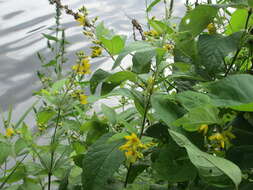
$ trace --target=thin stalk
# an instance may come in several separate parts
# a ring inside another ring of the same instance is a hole
[[[147,21],[149,21],[149,14],[147,10],[148,6],[148,0],[145,0],[145,6],[146,10],[145,8],[146,17]],[[147,22],[147,26],[150,31],[150,26],[148,22]]]
[[[28,152],[18,163],[9,175],[8,175],[0,186],[0,190],[3,188],[8,181],[9,179],[14,173],[20,165],[25,159],[28,155]]]
[[[226,77],[229,73],[233,66],[240,52],[242,47],[239,47],[236,52],[234,57],[233,58],[232,62],[231,63],[224,76]],[[250,8],[248,12],[247,20],[246,21],[245,26],[245,30],[243,34],[242,35],[241,40],[247,32],[249,21],[252,14],[252,8]]]

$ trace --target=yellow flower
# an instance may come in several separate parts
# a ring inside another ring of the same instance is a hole
[[[219,133],[215,133],[214,135],[209,136],[208,140],[209,139],[211,141],[216,141],[220,144],[221,148],[225,148],[225,145],[226,137],[224,137],[221,133],[217,132]]]
[[[200,126],[198,131],[199,133],[203,132],[204,135],[206,135],[208,131],[208,125],[204,124]]]
[[[7,128],[6,131],[6,137],[10,137],[14,135],[14,133],[15,133],[13,128]]]
[[[102,53],[102,48],[97,46],[93,46],[95,47],[91,47],[92,51],[92,53],[91,57],[94,58],[100,56]]]
[[[137,162],[135,161],[139,158],[143,158],[143,154],[139,151],[142,149],[147,149],[148,147],[148,146],[142,143],[140,139],[139,139],[135,133],[132,133],[131,135],[123,137],[128,141],[125,144],[119,147],[119,150],[124,151],[126,151],[125,154],[127,161],[127,162],[132,163]]]
[[[89,60],[86,56],[86,58],[82,59],[80,64],[79,64],[72,66],[72,69],[78,73],[78,74],[82,74],[82,75],[86,74],[90,74],[91,72],[90,67]]]
[[[168,51],[173,49],[175,47],[171,44],[166,44],[162,47]]]
[[[84,16],[80,15],[78,15],[78,18],[77,16],[76,20],[81,26],[85,26],[86,24],[86,18]]]
[[[216,28],[214,24],[212,23],[210,23],[207,27],[208,33],[211,34],[215,34],[216,32]]]
[[[154,30],[149,30],[151,31],[146,31],[145,30],[144,35],[154,37],[158,37],[159,35],[159,33],[158,32]]]
[[[85,94],[80,94],[79,99],[80,97],[80,103],[85,105],[86,104],[88,103],[87,99],[88,95],[87,97]]]

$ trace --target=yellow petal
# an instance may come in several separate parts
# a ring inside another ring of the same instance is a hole
[[[14,128],[7,128],[6,131],[6,136],[9,137],[13,136],[14,132],[15,133],[13,129]]]

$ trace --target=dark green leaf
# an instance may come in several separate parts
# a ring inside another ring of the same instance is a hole
[[[112,68],[113,69],[114,69],[119,66],[121,62],[125,56],[132,52],[144,52],[152,50],[154,50],[157,48],[155,47],[154,47],[148,43],[147,42],[139,41],[135,41],[137,42],[133,42],[126,46],[121,52],[117,58]]]
[[[132,71],[139,74],[148,73],[150,71],[151,63],[152,58],[156,55],[156,51],[152,50],[149,51],[136,53],[135,53],[132,59],[133,65]]]
[[[211,23],[218,11],[218,9],[214,7],[207,5],[199,5],[194,9],[188,12],[183,18],[179,26],[179,31],[181,32],[186,31],[190,32],[193,37],[197,36],[199,34],[207,27],[209,23]]]
[[[94,94],[99,83],[106,79],[107,77],[111,75],[111,74],[101,69],[98,69],[98,71],[97,69],[91,78],[90,81],[90,89],[92,94]]]
[[[110,133],[101,137],[96,143],[91,146],[83,161],[83,170],[82,179],[83,187],[84,189],[95,190],[99,190],[103,189],[106,184],[108,179],[111,178],[114,173],[120,166],[124,160],[125,158],[123,152],[119,151],[119,146],[122,145],[122,141],[112,142],[114,143],[110,143],[109,144],[108,139],[113,135]]]
[[[170,130],[170,133],[175,142],[180,146],[185,148],[191,161],[198,169],[200,175],[210,181],[213,177],[214,178],[218,179],[224,175],[228,176],[233,182],[236,188],[237,190],[240,183],[241,183],[242,177],[241,171],[239,167],[228,160],[227,160],[223,158],[208,154],[208,153],[203,152],[200,150],[194,145],[183,135],[177,132]],[[226,183],[225,179],[224,182]]]

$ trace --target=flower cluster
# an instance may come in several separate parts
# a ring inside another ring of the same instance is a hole
[[[80,102],[80,103],[84,105],[88,103],[87,98],[89,97],[80,91],[82,90],[76,90],[71,94],[73,98],[78,98]]]
[[[11,128],[8,128],[7,127],[6,132],[5,136],[8,137],[8,138],[13,136],[15,132],[13,128],[9,127]]]
[[[166,44],[162,47],[168,51],[172,50],[174,47],[172,44]]]
[[[207,27],[208,33],[211,34],[215,34],[216,32],[216,28],[214,24],[212,23],[210,23]]]
[[[217,148],[220,149],[220,148],[224,149],[226,145],[227,147],[232,143],[230,143],[232,139],[236,138],[234,134],[231,132],[232,128],[233,127],[231,127],[226,130],[220,133],[221,132],[216,132],[216,133],[208,137],[209,140],[213,143],[213,147],[217,149]]]
[[[102,48],[98,46],[93,46],[95,47],[91,47],[92,51],[91,59],[92,58],[94,58],[100,56],[102,53]]]
[[[72,67],[73,70],[77,72],[77,73],[82,75],[86,74],[90,74],[91,72],[90,67],[90,63],[89,63],[90,61],[88,57],[87,56],[83,58],[80,63],[73,66]]]
[[[143,154],[141,153],[141,149],[147,149],[148,147],[148,145],[144,145],[134,132],[129,136],[125,136],[125,138],[127,141],[125,144],[118,148],[122,151],[125,151],[125,155],[128,163],[135,163],[138,158],[143,158]]]
[[[155,37],[159,37],[159,33],[158,32],[154,30],[149,30],[151,31],[145,31],[144,34],[146,36]]]

